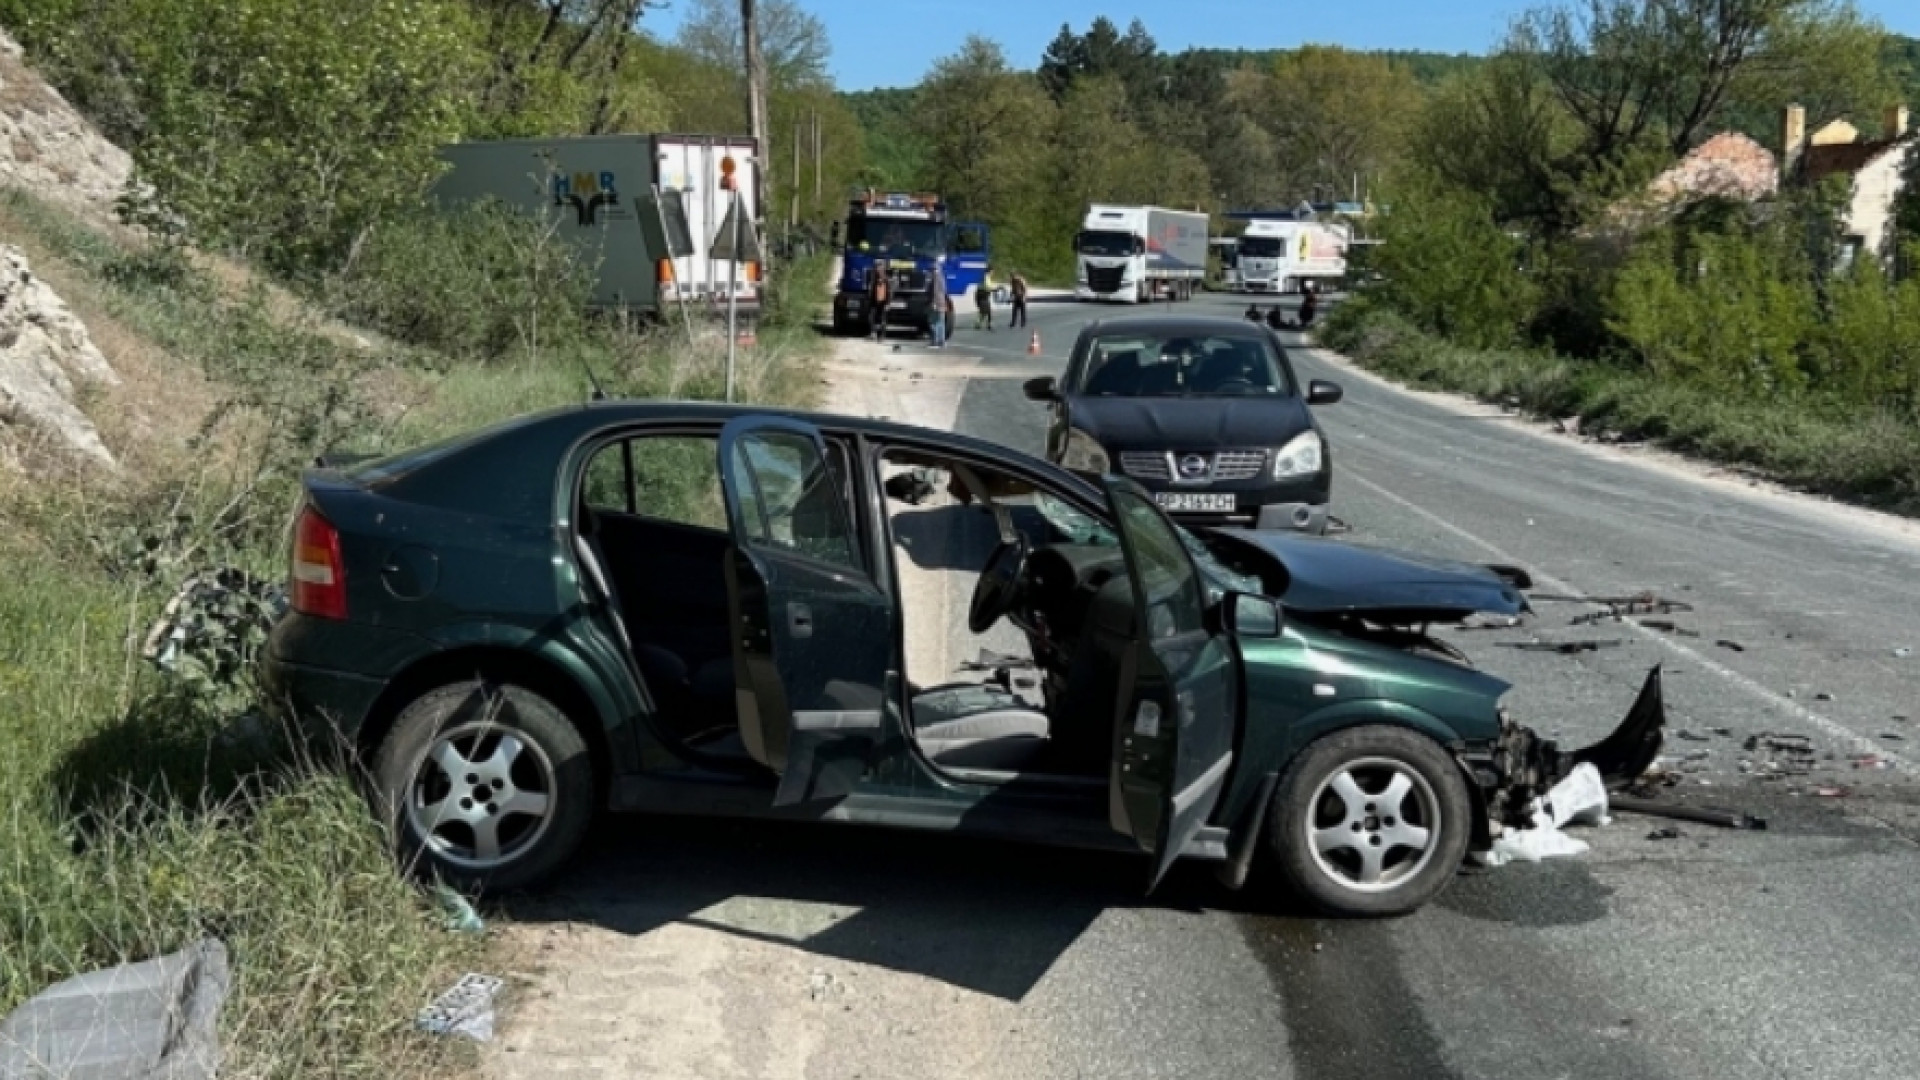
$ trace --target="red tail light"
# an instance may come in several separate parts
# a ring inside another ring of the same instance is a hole
[[[290,601],[292,609],[303,614],[342,621],[347,617],[346,584],[338,531],[309,505],[302,510],[294,531],[290,578]]]

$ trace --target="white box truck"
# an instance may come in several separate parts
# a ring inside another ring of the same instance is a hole
[[[1095,204],[1090,206],[1074,243],[1076,254],[1076,296],[1083,300],[1114,300],[1133,303],[1164,297],[1177,300],[1188,299],[1201,288],[1206,270],[1209,238],[1207,214],[1145,206],[1130,207]]]
[[[440,155],[451,166],[432,190],[443,206],[494,199],[514,208],[544,216],[596,271],[592,303],[597,307],[647,313],[684,300],[724,307],[730,291],[750,310],[760,299],[759,265],[713,257],[712,245],[736,197],[744,214],[743,229],[760,220],[753,201],[758,157],[753,139],[743,137],[628,134],[468,142],[444,146]],[[642,221],[658,194],[669,193],[664,200],[671,214],[683,214],[691,251],[678,256],[650,248]],[[730,168],[736,192],[721,187]]]
[[[1313,280],[1320,289],[1336,287],[1346,276],[1347,227],[1309,221],[1255,219],[1239,238],[1237,253],[1240,290],[1258,293],[1292,293],[1300,291],[1303,283]]]

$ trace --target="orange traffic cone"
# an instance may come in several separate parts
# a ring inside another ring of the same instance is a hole
[[[1027,350],[1028,354],[1033,355],[1038,355],[1042,352],[1040,339],[1037,330],[1032,332]]]

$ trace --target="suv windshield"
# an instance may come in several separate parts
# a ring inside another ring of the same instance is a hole
[[[1293,394],[1293,386],[1270,337],[1254,330],[1242,334],[1206,335],[1131,333],[1096,337],[1087,345],[1082,370],[1068,392],[1094,396],[1139,397],[1275,397]]]
[[[1267,258],[1278,258],[1282,252],[1282,238],[1265,236],[1251,237],[1242,236],[1238,244],[1238,253],[1240,257]]]
[[[944,254],[944,227],[931,222],[862,217],[853,217],[848,226],[848,244],[858,251],[864,243],[869,253],[892,258],[909,258]]]
[[[1115,231],[1086,231],[1079,234],[1077,241],[1077,250],[1084,254],[1111,257],[1129,256],[1135,254],[1138,243],[1137,238],[1128,233]]]

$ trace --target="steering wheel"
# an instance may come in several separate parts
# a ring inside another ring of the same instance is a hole
[[[973,633],[984,633],[1011,611],[1018,596],[1028,553],[1024,541],[1001,542],[991,556],[976,585],[970,604],[968,626]]]

